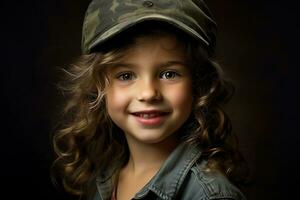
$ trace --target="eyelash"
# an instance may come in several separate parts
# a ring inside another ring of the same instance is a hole
[[[133,74],[132,72],[123,72],[119,73],[116,77],[117,79],[121,81],[125,81],[132,80]],[[125,79],[125,77],[124,79],[125,75],[130,75],[131,79]]]
[[[116,76],[117,79],[121,81],[127,81],[132,80],[132,79],[134,76],[135,75],[131,72],[122,72]],[[159,77],[161,78],[168,73],[171,73],[172,75],[172,77],[170,78],[163,78],[166,79],[173,79],[177,77],[178,77],[182,76],[178,73],[174,71],[168,70],[166,71],[164,71],[160,73]],[[130,77],[125,78],[126,75],[129,75]]]
[[[171,73],[173,75],[172,78],[168,78],[171,79],[173,79],[177,77],[180,77],[181,75],[175,71],[167,70],[168,71],[163,71],[162,74],[161,72],[159,76],[160,78],[164,76],[162,75],[166,75],[167,73]],[[166,79],[168,79],[167,77]]]

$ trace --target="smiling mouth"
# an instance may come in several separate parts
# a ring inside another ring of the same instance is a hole
[[[170,112],[152,111],[144,111],[140,112],[136,112],[132,113],[132,114],[140,124],[148,126],[159,125],[165,120],[167,115],[171,113]]]
[[[169,114],[167,113],[133,113],[133,115],[134,115],[141,118],[148,119],[159,117]]]

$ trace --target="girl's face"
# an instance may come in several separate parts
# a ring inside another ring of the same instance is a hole
[[[167,139],[176,137],[174,133],[180,128],[190,115],[192,106],[192,86],[191,75],[186,63],[183,48],[173,35],[166,34],[154,37],[141,37],[137,39],[135,44],[125,52],[125,56],[113,66],[108,69],[108,76],[110,83],[107,89],[106,102],[108,113],[115,124],[123,130],[127,138],[142,143],[146,143],[150,144],[162,142]]]

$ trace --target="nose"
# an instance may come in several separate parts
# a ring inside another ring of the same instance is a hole
[[[145,80],[138,83],[138,85],[139,89],[137,95],[137,100],[141,101],[146,102],[158,101],[162,99],[162,96],[160,90],[159,84],[154,81],[149,80]]]

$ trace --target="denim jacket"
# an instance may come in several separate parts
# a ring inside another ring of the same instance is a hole
[[[205,164],[205,160],[199,160],[201,153],[201,149],[198,147],[193,145],[189,145],[182,143],[169,156],[155,176],[137,193],[133,199],[146,200],[213,200],[221,199],[224,200],[244,200],[246,199],[239,189],[229,182],[227,178],[220,173],[216,172],[207,172],[203,170]],[[112,176],[108,174],[104,176],[96,178],[97,190],[93,200],[110,200],[112,192]]]

